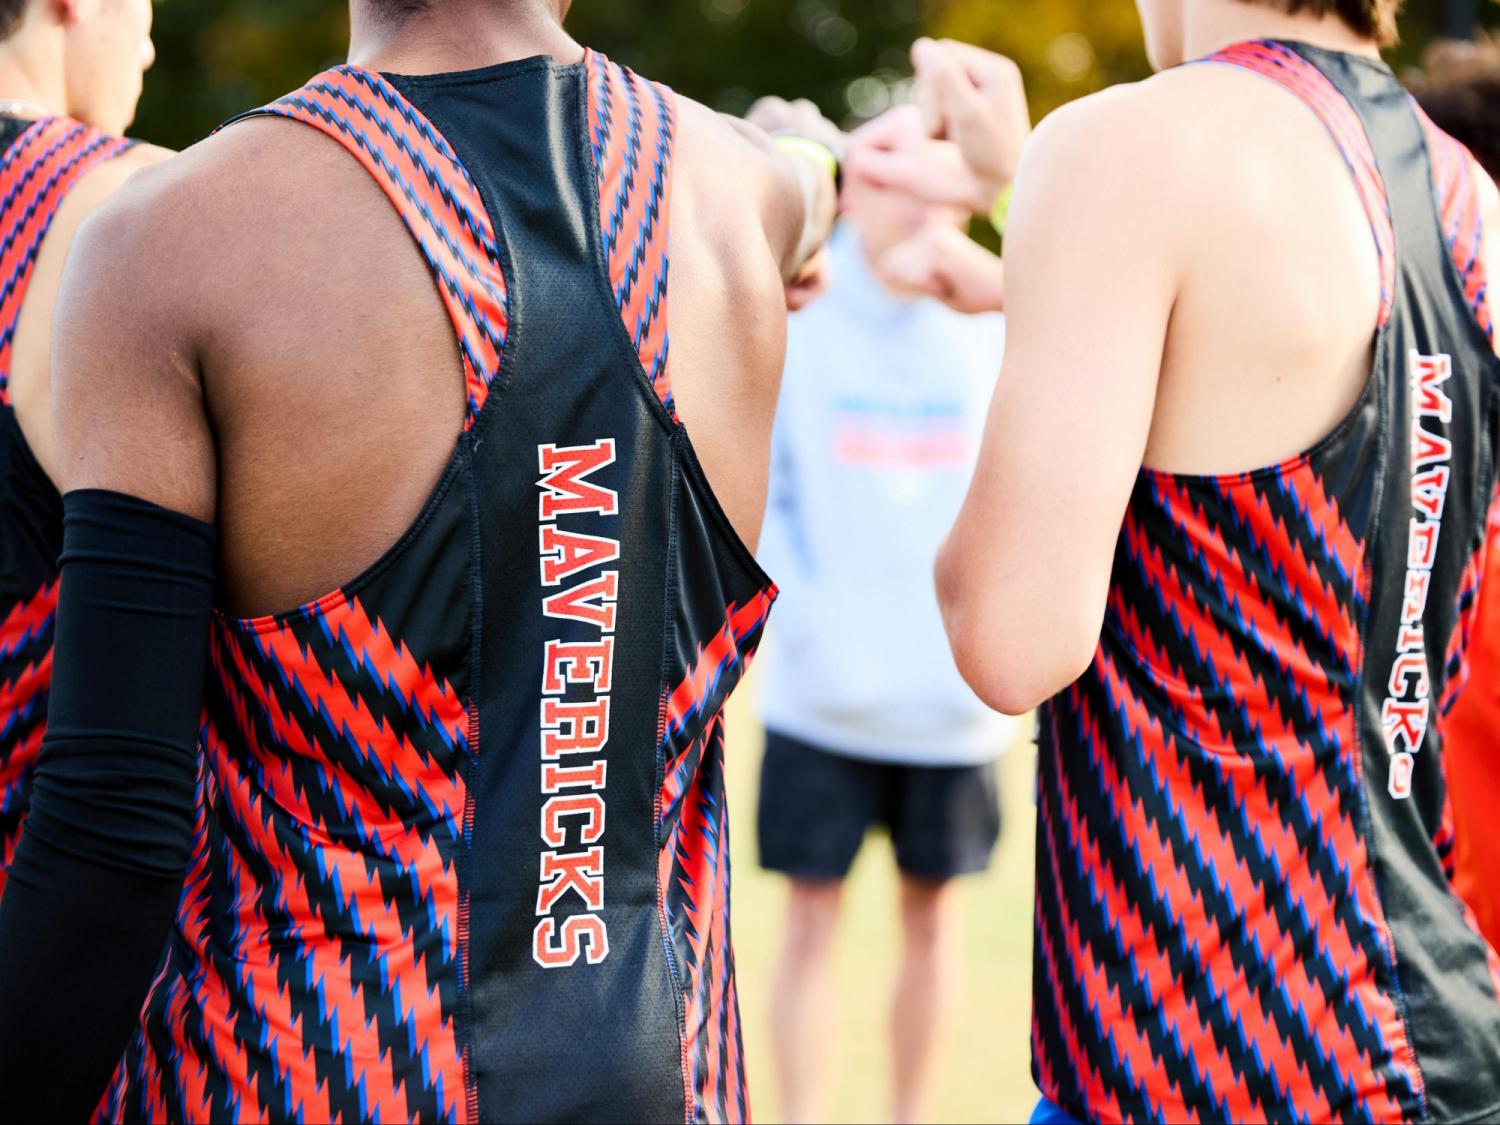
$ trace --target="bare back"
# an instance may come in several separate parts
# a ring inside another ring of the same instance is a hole
[[[64,480],[71,489],[99,483],[103,463],[83,438],[91,431],[131,445],[109,456],[109,486],[204,516],[218,515],[225,596],[233,612],[251,615],[279,611],[329,591],[365,570],[399,539],[421,510],[453,452],[465,409],[459,352],[429,271],[389,201],[349,155],[295,122],[264,120],[237,124],[137,182],[85,238],[78,285],[66,296],[88,324],[110,323],[139,351],[126,366],[145,382],[120,386],[115,411],[139,416],[73,420]],[[683,102],[672,233],[672,337],[675,391],[702,461],[738,531],[753,542],[763,510],[770,427],[784,350],[783,265],[803,230],[800,193],[779,164],[710,112]],[[108,367],[101,346],[68,334],[61,345],[75,371]],[[191,433],[175,463],[162,463],[162,429]],[[133,278],[121,300],[101,301],[98,294],[122,282],[127,263]]]
[[[1225,66],[1199,65],[1164,73],[1132,96],[1170,107],[1196,157],[1192,193],[1179,195],[1191,209],[1182,215],[1185,265],[1169,326],[1145,463],[1152,468],[1186,473],[1224,473],[1258,468],[1304,452],[1329,433],[1353,406],[1370,376],[1375,332],[1381,315],[1382,267],[1373,226],[1348,163],[1323,122],[1296,97],[1261,77]]]

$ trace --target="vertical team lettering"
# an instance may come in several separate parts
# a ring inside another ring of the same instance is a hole
[[[545,643],[540,710],[541,809],[540,834],[545,849],[541,853],[533,948],[534,960],[545,969],[567,968],[583,958],[590,964],[603,963],[609,952],[607,926],[603,916],[607,763],[619,572],[603,569],[620,558],[619,540],[575,532],[566,525],[575,516],[618,517],[618,493],[589,479],[616,460],[613,439],[578,447],[539,446],[539,551],[544,616],[585,626],[589,636]]]
[[[1382,708],[1383,737],[1390,757],[1388,793],[1398,801],[1410,798],[1416,753],[1421,750],[1431,717],[1431,689],[1424,619],[1441,530],[1441,522],[1451,474],[1452,444],[1442,431],[1452,419],[1453,404],[1442,388],[1451,375],[1450,356],[1423,356],[1413,352],[1410,357],[1411,415],[1410,439],[1412,515],[1409,526],[1408,555],[1396,652],[1387,684],[1388,694]]]

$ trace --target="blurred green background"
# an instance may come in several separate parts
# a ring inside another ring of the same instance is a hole
[[[907,46],[919,34],[952,35],[1005,52],[1021,63],[1039,116],[1065,101],[1147,72],[1133,0],[576,0],[569,24],[579,39],[709,105],[735,112],[761,93],[811,97],[835,120],[867,116],[887,106],[908,73]],[[343,58],[347,21],[345,0],[158,0],[156,40],[159,52],[134,130],[140,137],[178,149],[195,142],[223,120],[298,87],[308,76]],[[1492,0],[1409,0],[1397,64],[1409,67],[1447,19],[1467,23],[1466,9],[1487,27],[1500,27],[1500,5]]]
[[[703,102],[734,113],[762,93],[811,98],[838,121],[870,116],[900,97],[908,73],[907,47],[920,34],[955,36],[1002,51],[1021,63],[1038,117],[1066,101],[1147,72],[1133,0],[577,0],[569,24],[579,39]],[[966,983],[942,1073],[937,1115],[941,1121],[1023,1121],[1037,1098],[1028,1077],[1033,752],[1020,746],[1005,761],[1007,832],[992,872],[965,885]],[[195,142],[221,121],[286,92],[342,57],[347,27],[344,0],[159,0],[156,37],[160,60],[149,78],[134,134],[178,149]],[[900,946],[890,845],[878,839],[865,851],[850,880],[838,960],[838,1039],[834,1046],[835,1121],[882,1121],[888,1107],[887,1004]],[[751,683],[731,706],[730,735],[735,934],[753,1107],[759,1121],[779,1120],[770,1065],[767,1007],[770,976],[780,929],[783,886],[756,867],[753,813],[761,740]],[[1391,56],[1401,70],[1415,66],[1423,48],[1451,18],[1500,29],[1500,5],[1490,0],[1414,0],[1408,4],[1403,43]]]

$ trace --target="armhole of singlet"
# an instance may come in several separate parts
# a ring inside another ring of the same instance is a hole
[[[354,157],[384,191],[419,250],[457,337],[467,398],[464,431],[474,427],[500,374],[509,327],[507,286],[492,220],[475,184],[452,148],[428,119],[379,74],[344,65],[324,73],[291,95],[228,121],[221,130],[244,120],[267,117],[298,121],[328,135]],[[261,632],[335,604],[377,577],[398,559],[423,531],[451,488],[463,454],[456,449],[442,476],[407,530],[370,566],[322,596],[287,610],[250,619],[216,614],[227,625],[243,632]]]
[[[1393,221],[1384,180],[1377,165],[1372,144],[1356,111],[1320,70],[1291,50],[1270,40],[1242,43],[1185,65],[1221,64],[1259,75],[1288,91],[1315,114],[1328,132],[1350,172],[1370,226],[1377,253],[1380,278],[1380,310],[1375,335],[1376,359],[1350,408],[1327,433],[1302,452],[1254,469],[1225,473],[1186,473],[1142,467],[1141,475],[1151,481],[1211,483],[1219,487],[1235,487],[1296,470],[1339,442],[1351,429],[1374,393],[1378,382],[1379,355],[1394,308],[1398,265]]]
[[[507,287],[492,219],[469,172],[435,126],[380,74],[343,65],[319,75],[293,94],[236,118],[220,128],[257,117],[279,117],[309,125],[340,144],[378,184],[402,220],[427,265],[429,275],[448,314],[459,345],[467,396],[465,430],[474,426],[499,375],[510,323]]]
[[[43,117],[27,126],[14,138],[0,159],[0,177],[11,184],[0,201],[0,242],[20,263],[0,303],[0,406],[10,407],[10,370],[14,339],[32,272],[35,268],[42,245],[71,189],[90,172],[130,150],[136,142],[112,136],[66,116]],[[36,194],[28,206],[21,208],[13,206],[18,196],[37,182]]]
[[[1483,174],[1468,149],[1437,126],[1413,99],[1412,107],[1420,122],[1429,156],[1435,202],[1443,237],[1458,283],[1475,324],[1485,341],[1500,362],[1500,335],[1495,330],[1492,301],[1488,283],[1484,219],[1477,175]]]
[[[694,448],[690,434],[677,414],[670,376],[669,320],[670,304],[670,226],[676,133],[676,95],[668,88],[648,81],[590,48],[585,57],[590,144],[597,181],[602,242],[611,295],[647,383],[665,411],[683,469],[694,483],[723,547],[739,561],[749,581],[765,589],[775,586],[722,506]]]
[[[611,297],[646,379],[674,424],[678,422],[670,374],[670,229],[675,160],[676,124],[675,95],[668,89],[644,79],[591,49],[585,59],[590,144],[599,199],[599,223]]]

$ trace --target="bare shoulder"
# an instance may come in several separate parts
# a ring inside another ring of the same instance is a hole
[[[141,303],[185,328],[196,322],[193,310],[213,310],[224,302],[242,302],[247,280],[254,279],[253,293],[268,279],[262,272],[302,258],[288,251],[362,203],[380,212],[389,211],[378,186],[346,152],[315,130],[295,121],[260,119],[241,122],[164,161],[146,153],[120,184],[83,224],[73,249],[77,267],[105,276],[135,278],[131,288],[142,291]]]
[[[688,97],[677,93],[678,149],[679,159],[689,160],[695,166],[709,164],[716,159],[730,161],[730,171],[769,172],[768,146],[759,141],[757,131],[738,119],[711,109]]]
[[[727,219],[742,224],[746,207],[753,213],[778,186],[780,156],[763,133],[742,121],[711,109],[689,98],[678,95],[677,175],[679,184],[686,185],[689,191],[703,192],[723,201]]]
[[[776,246],[796,242],[801,232],[803,202],[794,182],[778,176],[777,153],[759,130],[686,98],[679,98],[679,131],[672,221],[674,269],[681,275],[720,276],[724,285],[742,292],[742,297],[775,305],[784,301]]]
[[[1074,102],[1046,117],[1029,143],[1018,179],[1017,191],[1085,204],[1094,212],[1146,221],[1159,218],[1161,231],[1189,238],[1196,229],[1216,228],[1227,209],[1251,219],[1265,212],[1269,202],[1284,198],[1286,175],[1305,175],[1312,164],[1320,175],[1341,174],[1342,163],[1326,142],[1326,129],[1294,96],[1262,78],[1229,66],[1200,65],[1175,68],[1138,83],[1122,85]]]
[[[1190,212],[1204,196],[1203,178],[1214,173],[1199,144],[1192,110],[1150,82],[1119,86],[1065,105],[1044,118],[1027,145],[1017,176],[1012,225],[1024,231],[1031,216],[1054,216],[1054,222],[1041,223],[1052,237],[1057,220],[1074,227],[1083,220],[1092,231],[1125,225],[1144,241],[1182,230]]]
[[[138,172],[170,160],[175,154],[170,150],[149,144],[137,143],[116,158],[98,164],[82,177],[68,197],[68,201],[81,203],[90,210],[116,191]]]
[[[125,155],[98,168],[80,183],[66,205],[77,221],[61,295],[70,317],[89,320],[108,315],[111,320],[138,322],[143,310],[171,303],[178,279],[190,277],[196,266],[193,241],[185,236],[181,205],[193,183],[165,150],[139,145]],[[168,269],[168,261],[176,255],[177,269]]]
[[[1229,148],[1223,129],[1224,105],[1233,100],[1216,75],[1200,73],[1210,68],[1186,68],[1163,73],[1138,83],[1118,85],[1065,105],[1042,120],[1027,150],[1033,166],[1054,167],[1069,174],[1097,176],[1102,190],[1122,176],[1154,179],[1163,190],[1173,186],[1162,173],[1214,167],[1217,149]]]
[[[1500,238],[1500,188],[1475,160],[1474,165],[1475,180],[1478,184],[1481,213],[1488,238],[1492,240]]]
[[[137,144],[116,158],[102,162],[84,174],[62,202],[43,251],[64,254],[82,222],[119,190],[137,173],[165,162],[174,155],[171,151],[151,145]]]

